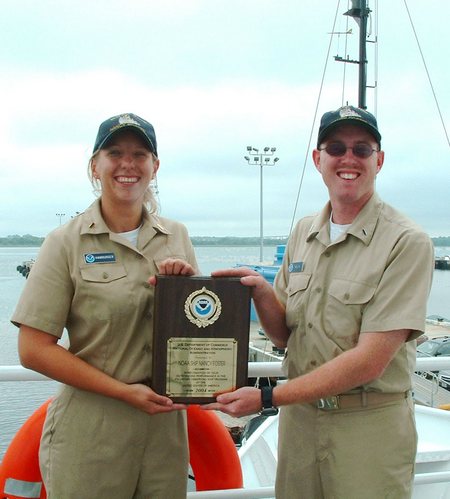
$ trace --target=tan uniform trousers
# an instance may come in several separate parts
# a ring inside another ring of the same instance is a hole
[[[279,454],[276,487],[276,499],[406,499],[411,497],[417,442],[412,397],[406,399],[388,403],[376,407],[328,411],[318,409],[312,405],[295,405],[282,408],[280,417],[279,438]]]
[[[154,415],[149,415],[120,401],[65,386],[62,392],[49,408],[44,426],[39,457],[43,481],[48,493],[48,499],[145,499],[185,499],[188,473],[188,450],[185,411]]]

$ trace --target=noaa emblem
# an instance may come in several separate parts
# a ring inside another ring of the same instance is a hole
[[[341,108],[340,113],[339,113],[341,118],[349,118],[351,117],[362,118],[362,116],[349,106],[345,106]]]
[[[94,255],[90,254],[86,254],[85,257],[86,264],[87,263],[93,263],[95,262],[95,258]]]
[[[212,324],[217,320],[221,313],[221,303],[219,297],[214,293],[203,287],[203,288],[192,293],[187,297],[184,308],[186,315],[190,322],[198,326],[199,328],[208,326]]]
[[[126,115],[121,115],[118,121],[121,125],[128,124],[140,125],[137,121],[132,118],[129,114],[124,114]]]

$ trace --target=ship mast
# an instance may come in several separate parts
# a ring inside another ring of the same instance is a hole
[[[367,81],[367,57],[366,53],[367,23],[370,11],[367,5],[367,0],[352,0],[352,8],[343,14],[353,18],[357,23],[359,27],[359,60],[353,60],[336,56],[335,60],[342,62],[358,64],[359,68],[358,91],[358,108],[367,109],[366,99]]]
[[[359,60],[352,60],[348,57],[335,56],[334,59],[340,62],[358,64],[359,69],[358,88],[358,107],[362,109],[367,109],[366,99],[367,81],[367,57],[366,53],[367,39],[367,27],[369,15],[372,11],[368,7],[368,0],[351,0],[351,8],[343,14],[353,18],[359,27]],[[307,159],[309,151],[313,129],[311,130],[310,140],[304,162],[293,213],[289,232],[289,236],[293,229],[305,171],[307,163]],[[317,114],[318,104],[323,87],[321,87],[316,109]],[[316,118],[316,113],[313,121],[313,128]],[[375,86],[370,88],[376,88],[376,82]],[[345,34],[349,34],[348,30]],[[333,31],[331,34],[335,34]]]

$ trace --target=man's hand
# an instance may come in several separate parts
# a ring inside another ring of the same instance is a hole
[[[231,392],[218,395],[215,402],[201,406],[205,410],[218,410],[233,417],[239,417],[259,413],[262,407],[261,396],[260,389],[253,387],[243,387]]]
[[[212,277],[240,277],[240,280],[243,285],[252,287],[252,297],[257,300],[262,297],[267,293],[272,294],[272,287],[262,275],[248,267],[235,267],[237,268],[224,269],[213,271],[211,274]]]

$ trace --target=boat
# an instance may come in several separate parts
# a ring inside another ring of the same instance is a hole
[[[285,243],[276,246],[276,252],[272,263],[266,263],[262,262],[253,265],[243,264],[238,263],[235,267],[249,267],[261,274],[269,283],[273,285],[274,280],[277,273],[282,263],[286,247]],[[252,302],[251,307],[251,321],[256,321],[258,320],[256,312]]]
[[[16,267],[16,270],[26,278],[28,278],[28,276],[34,263],[34,260],[27,260],[25,261],[24,261]]]
[[[450,255],[448,255],[441,257],[437,257],[435,260],[435,269],[440,270],[450,270]]]
[[[450,498],[450,412],[439,409],[416,405],[415,407],[416,421],[419,437],[414,484],[413,499]],[[276,469],[278,420],[278,416],[269,416],[254,432],[240,449],[239,453],[244,479],[244,487],[251,488],[266,487],[274,482]]]

